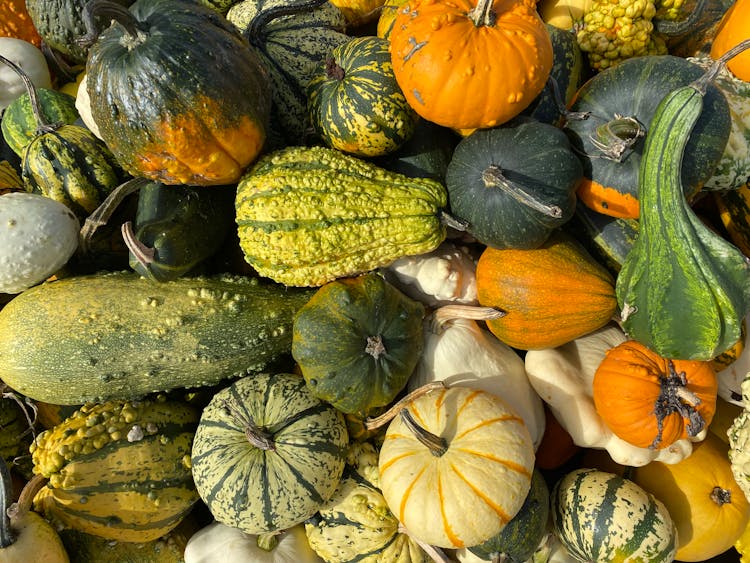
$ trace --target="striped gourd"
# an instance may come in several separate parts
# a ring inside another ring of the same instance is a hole
[[[447,194],[444,186],[435,180],[409,177],[387,171],[357,158],[323,147],[289,147],[264,156],[243,176],[238,185],[236,201],[236,216],[241,247],[247,261],[262,275],[290,286],[318,286],[337,278],[372,270],[405,256],[421,254],[435,249],[446,237],[443,209],[447,204]]]
[[[88,129],[79,125],[68,124],[36,137],[26,145],[22,159],[22,178],[28,191],[41,194],[66,205],[80,218],[84,219],[100,205],[108,194],[126,179],[126,175],[107,146]]]
[[[146,542],[160,538],[177,526],[198,499],[191,475],[190,455],[195,429],[199,416],[196,410],[186,404],[171,400],[153,399],[136,402],[114,401],[85,405],[58,425],[39,434],[30,448],[35,472],[49,478],[48,484],[38,492],[34,500],[35,509],[57,524],[115,541]]]
[[[651,563],[673,562],[677,547],[676,528],[665,506],[653,496],[631,481],[620,476],[595,469],[579,468],[564,475],[554,486],[551,497],[551,514],[554,533],[576,560],[584,562],[601,561],[624,563],[639,563],[647,561]]]
[[[326,0],[243,0],[234,4],[227,13],[227,18],[246,36],[268,70],[274,91],[271,115],[272,126],[283,138],[285,145],[297,142],[305,135],[309,127],[306,113],[307,95],[305,89],[317,66],[331,49],[351,39],[345,34],[346,20],[338,8]]]
[[[380,156],[394,151],[406,142],[414,132],[419,116],[407,102],[395,78],[387,40],[372,36],[356,37],[333,49],[318,67],[307,86],[309,119],[314,128],[328,146],[352,154],[369,157]]]
[[[242,378],[217,393],[204,409],[196,434],[192,454],[193,475],[198,492],[216,520],[250,534],[260,534],[289,528],[302,522],[317,512],[332,496],[344,470],[348,434],[342,414],[330,405],[318,399],[309,391],[303,378],[294,374],[260,374]]]

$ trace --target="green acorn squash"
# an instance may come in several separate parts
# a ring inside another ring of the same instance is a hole
[[[575,191],[583,176],[581,162],[572,150],[565,134],[557,127],[528,118],[516,118],[504,126],[476,131],[460,141],[454,152],[446,173],[446,182],[452,214],[468,223],[467,230],[483,244],[501,249],[509,248],[532,249],[542,244],[554,229],[569,221],[575,210]]]
[[[196,434],[191,458],[194,478],[198,492],[216,520],[251,535],[286,529],[301,523],[317,512],[332,496],[344,470],[348,434],[342,413],[311,394],[302,376],[282,373],[273,375],[263,374],[242,378],[217,393],[204,409]]]
[[[162,537],[178,525],[199,498],[193,482],[189,460],[195,430],[199,417],[197,410],[181,402],[158,399],[148,399],[136,402],[116,401],[85,405],[58,425],[39,434],[30,448],[35,472],[48,478],[50,482],[35,495],[34,508],[56,524],[115,541],[148,542]]]
[[[307,86],[307,108],[310,120],[316,132],[328,146],[354,155],[371,157],[393,152],[406,142],[414,132],[419,116],[407,102],[393,73],[388,41],[374,36],[364,36],[354,38],[334,48],[317,68]]]
[[[306,110],[307,100],[306,85],[312,77],[317,66],[331,49],[348,41],[351,37],[345,34],[346,21],[340,10],[327,0],[296,0],[292,2],[281,0],[243,0],[234,4],[227,12],[227,19],[235,25],[246,38],[268,70],[274,93],[271,111],[272,134],[278,135],[277,144],[283,145],[297,143],[311,132]]]
[[[296,314],[293,325],[292,354],[312,392],[345,413],[369,414],[374,408],[388,405],[405,386],[421,355],[423,345],[422,326],[425,310],[422,304],[407,297],[378,274],[371,273],[358,277],[335,280],[324,285]]]
[[[588,206],[600,213],[617,217],[637,218],[639,213],[637,192],[639,169],[645,144],[656,109],[662,98],[674,89],[688,84],[703,74],[702,68],[681,58],[670,55],[632,57],[595,75],[579,89],[571,105],[565,128],[584,165],[584,178],[577,192],[578,197]],[[705,107],[687,145],[681,175],[683,192],[688,199],[692,199],[712,175],[721,158],[730,135],[731,119],[727,101],[718,88],[712,85],[706,92]]]
[[[271,100],[271,91],[267,72],[247,41],[224,16],[194,0],[138,0],[128,8],[110,11],[112,4],[101,4],[116,23],[101,32],[90,49],[86,65],[86,87],[90,102],[91,116],[104,140],[124,169],[131,174],[167,184],[224,185],[236,182],[244,170],[259,154],[266,138]]]

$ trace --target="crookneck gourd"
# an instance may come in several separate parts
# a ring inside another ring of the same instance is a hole
[[[700,78],[686,86],[675,89],[662,100],[651,123],[644,149],[638,183],[640,206],[639,234],[617,278],[616,291],[624,329],[629,336],[667,358],[710,360],[735,344],[740,336],[741,322],[750,309],[750,261],[736,247],[704,225],[689,205],[683,193],[681,173],[683,157],[692,130],[702,111],[704,94],[724,62],[750,44],[749,40],[730,52]]]
[[[263,156],[242,178],[237,187],[236,214],[240,243],[246,259],[261,275],[290,286],[320,286],[331,280],[372,270],[405,256],[421,254],[433,250],[444,240],[447,231],[445,210],[448,192],[440,182],[424,178],[413,178],[387,171],[361,159],[325,147],[288,147]]]

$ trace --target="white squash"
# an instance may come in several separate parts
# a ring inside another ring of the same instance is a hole
[[[536,451],[541,441],[545,426],[543,402],[528,380],[523,360],[516,352],[470,318],[461,318],[462,310],[449,306],[445,306],[436,310],[426,321],[423,353],[407,385],[408,389],[412,391],[431,381],[442,381],[448,386],[460,385],[483,390],[497,395],[510,405],[525,422]]]
[[[667,448],[659,449],[640,448],[621,439],[612,433],[596,411],[593,400],[593,380],[595,372],[608,350],[626,340],[624,332],[616,324],[612,323],[596,331],[557,348],[528,351],[525,357],[525,366],[530,383],[560,423],[571,436],[577,446],[589,448],[606,449],[613,460],[619,464],[639,467],[655,459],[667,463],[677,463],[692,453],[692,442],[687,439],[679,440]],[[706,428],[702,433],[705,438]]]
[[[738,406],[744,406],[741,385],[748,373],[750,373],[750,334],[746,334],[742,351],[735,361],[721,371],[717,372],[718,390],[718,395],[726,401]],[[750,313],[745,318],[745,325],[750,326]]]
[[[320,563],[324,561],[310,548],[302,523],[278,535],[278,544],[269,551],[258,546],[258,536],[247,534],[238,529],[214,521],[197,532],[189,539],[185,549],[184,557],[185,563]]]
[[[98,127],[91,114],[90,103],[90,99],[87,86],[86,75],[84,74],[76,81],[79,81],[75,103],[75,106],[84,125],[97,137],[102,139],[102,137]]]
[[[38,88],[52,88],[50,71],[44,55],[41,50],[31,43],[21,39],[10,37],[0,37],[0,54],[19,66],[27,74],[34,85]],[[0,64],[0,111],[4,110],[14,100],[26,92],[26,88],[22,80],[14,70],[4,64]]]
[[[71,210],[63,204],[41,195],[24,192],[12,192],[0,196],[0,292],[12,294],[18,293],[43,281],[56,272],[68,261],[78,247],[79,222]]]

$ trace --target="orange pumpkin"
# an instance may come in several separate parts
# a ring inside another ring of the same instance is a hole
[[[663,502],[677,527],[679,545],[675,559],[686,562],[706,561],[729,550],[742,534],[750,520],[750,504],[734,479],[727,455],[728,446],[711,433],[706,440],[695,446],[691,455],[675,465],[655,461],[634,470],[631,479]]]
[[[736,0],[725,13],[720,23],[711,47],[710,54],[712,58],[717,59],[733,47],[746,39],[750,39],[750,0]],[[727,67],[739,80],[750,81],[750,50],[746,50],[727,62]]]
[[[660,449],[667,447],[681,439],[691,439],[697,441],[704,437],[715,413],[718,385],[715,373],[710,362],[691,360],[673,360],[662,357],[635,340],[628,340],[607,351],[594,376],[593,385],[593,397],[596,411],[613,433],[622,439],[638,447]]]
[[[409,0],[396,16],[390,36],[390,51],[396,79],[410,105],[426,120],[454,129],[488,128],[504,123],[524,110],[543,89],[550,74],[553,61],[553,48],[547,28],[536,11],[536,3],[531,0]]]
[[[496,307],[506,312],[505,316],[487,322],[488,328],[499,339],[512,347],[524,350],[552,348],[562,345],[604,326],[615,314],[617,305],[613,277],[579,243],[561,232],[556,232],[542,245],[535,249],[496,249],[488,246],[482,253],[476,267],[476,283],[478,300],[482,306]]]
[[[0,37],[11,37],[24,40],[38,47],[41,45],[41,37],[36,29],[26,8],[25,0],[0,0],[0,12],[4,15],[0,19]]]

